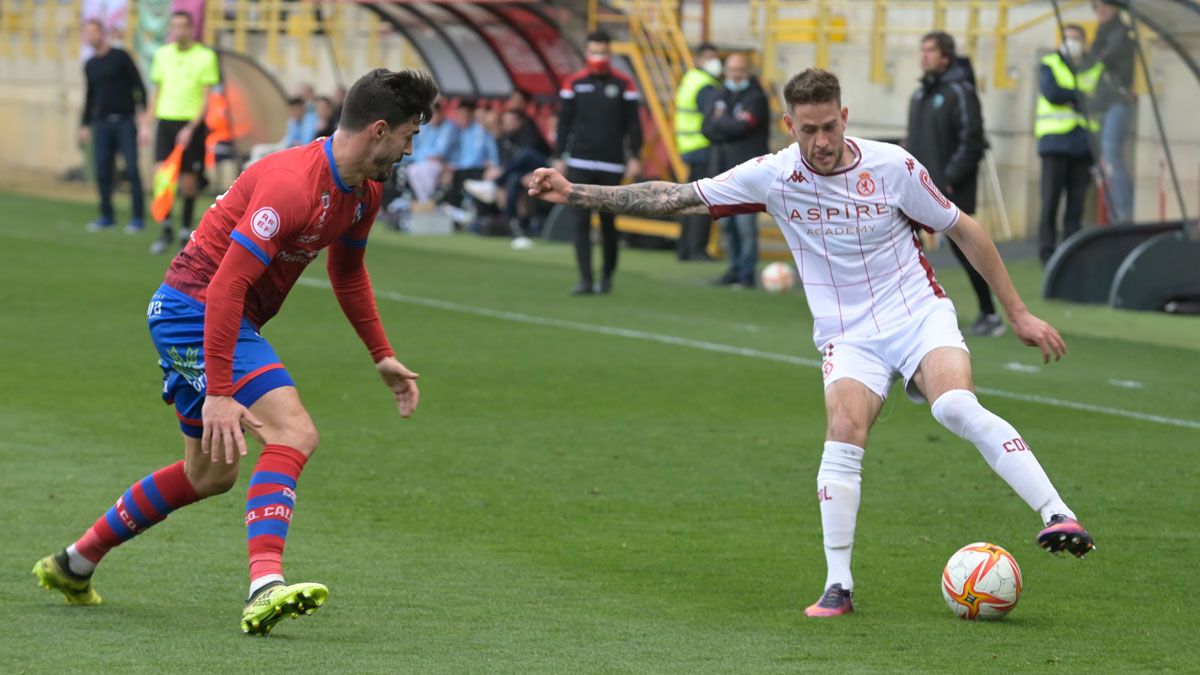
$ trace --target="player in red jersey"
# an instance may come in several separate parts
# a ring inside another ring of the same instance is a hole
[[[240,457],[247,454],[243,428],[264,446],[249,483],[246,513],[251,584],[240,627],[248,634],[266,635],[281,618],[310,614],[325,602],[329,590],[316,583],[285,584],[281,559],[294,505],[297,478],[318,443],[318,434],[287,372],[259,330],[276,312],[305,267],[327,247],[329,279],[342,309],[368,349],[378,372],[395,397],[401,417],[409,417],[418,405],[417,375],[397,361],[380,322],[364,261],[368,233],[380,206],[381,185],[396,163],[411,152],[413,137],[429,118],[439,90],[429,76],[420,72],[377,69],[360,78],[347,94],[339,126],[332,137],[272,155],[248,168],[207,212],[185,249],[174,259],[148,309],[148,320],[163,372],[163,400],[174,404],[184,438],[184,458],[137,481],[74,545],[39,561],[33,570],[41,586],[62,591],[70,604],[100,604],[91,582],[92,573],[106,552],[164,519],[173,510],[229,490],[237,480]]]

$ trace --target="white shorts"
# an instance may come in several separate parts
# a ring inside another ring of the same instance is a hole
[[[825,387],[840,379],[849,378],[861,382],[884,400],[897,377],[903,377],[906,395],[915,403],[925,403],[924,397],[911,381],[925,355],[937,348],[954,347],[969,352],[959,328],[953,304],[947,300],[940,300],[922,315],[889,331],[865,338],[838,338],[825,345],[823,352],[823,374]]]

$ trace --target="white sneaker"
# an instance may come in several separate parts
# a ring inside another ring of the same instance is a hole
[[[511,248],[515,250],[524,250],[531,249],[534,245],[533,241],[529,238],[524,236],[517,236],[511,240]]]
[[[494,204],[497,199],[497,186],[495,182],[491,181],[477,180],[469,179],[464,181],[463,188],[465,192],[481,203]]]

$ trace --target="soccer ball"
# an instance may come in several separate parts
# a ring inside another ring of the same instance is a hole
[[[795,284],[796,276],[792,266],[781,262],[774,262],[767,265],[761,272],[761,284],[763,289],[770,293],[782,293],[791,289]]]
[[[991,543],[977,542],[961,548],[951,556],[943,571],[941,587],[943,596],[950,609],[964,620],[997,620],[1003,618],[1018,602],[1022,587],[1021,573],[1015,558],[1004,549]]]

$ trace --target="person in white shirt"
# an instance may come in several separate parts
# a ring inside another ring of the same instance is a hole
[[[766,211],[776,220],[793,253],[814,320],[814,343],[822,355],[828,427],[817,481],[828,573],[823,596],[805,611],[811,617],[837,616],[852,611],[850,561],[860,494],[862,460],[868,434],[895,379],[903,377],[906,394],[915,402],[931,401],[932,416],[950,431],[975,445],[990,465],[1045,522],[1038,544],[1053,552],[1066,551],[1080,557],[1094,548],[1093,540],[1058,494],[1023,438],[1009,423],[982,407],[974,394],[970,359],[950,300],[945,295],[923,253],[917,233],[918,227],[944,233],[957,243],[996,293],[1019,340],[1041,350],[1045,363],[1066,353],[1066,345],[1055,328],[1027,311],[995,247],[982,227],[948,200],[932,182],[926,169],[901,147],[845,136],[848,108],[842,107],[839,79],[827,70],[809,69],[791,78],[784,89],[786,126],[795,143],[778,152],[752,159],[718,176],[686,184],[648,182],[616,187],[573,184],[552,168],[535,171],[529,194],[542,200],[633,215],[676,215],[708,212],[714,219],[741,213]]]

